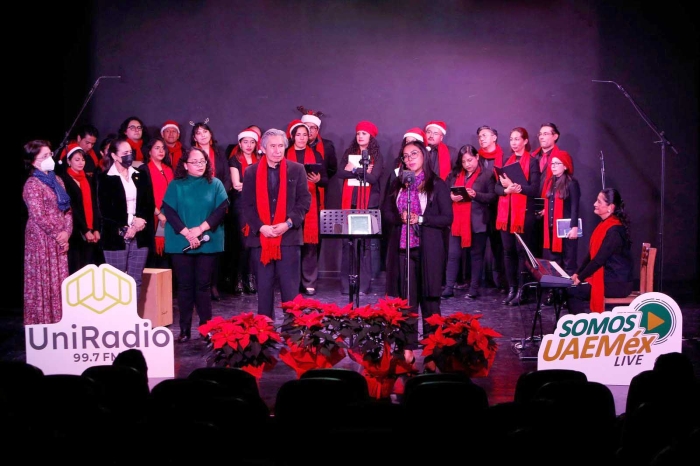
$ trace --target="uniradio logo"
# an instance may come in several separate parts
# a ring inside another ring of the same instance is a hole
[[[570,315],[561,317],[553,334],[547,335],[543,338],[538,354],[538,369],[563,368],[579,370],[587,374],[589,380],[610,384],[628,384],[632,377],[642,370],[651,369],[657,356],[665,353],[681,351],[681,339],[682,315],[678,306],[669,296],[659,293],[647,293],[635,299],[630,306],[618,306],[610,312]]]
[[[136,348],[142,351],[149,367],[149,377],[174,377],[174,353],[172,332],[166,326],[153,327],[151,321],[140,317],[137,308],[136,284],[133,278],[108,264],[88,265],[65,279],[62,285],[63,314],[60,321],[52,324],[25,325],[25,335],[27,362],[40,368],[46,374],[80,374],[88,367],[100,364],[110,364],[119,353],[127,349]]]
[[[64,284],[65,302],[72,307],[81,306],[98,314],[102,314],[119,305],[127,305],[132,302],[133,296],[131,283],[115,269],[103,267],[99,269],[93,268],[84,268],[70,276]]]

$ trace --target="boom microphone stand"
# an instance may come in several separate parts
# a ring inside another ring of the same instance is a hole
[[[90,90],[84,102],[75,119],[68,130],[66,132],[63,139],[55,152],[55,158],[60,157],[61,152],[66,145],[68,141],[68,139],[76,124],[83,112],[102,79],[121,79],[121,76],[99,76]]]
[[[660,140],[653,142],[661,145],[661,171],[660,194],[660,209],[659,232],[659,271],[658,288],[661,293],[663,285],[663,238],[665,190],[665,151],[667,144],[677,156],[679,153],[670,141],[666,138],[663,130],[659,130],[624,88],[614,81],[606,81],[592,80],[593,82],[604,83],[612,83],[618,88],[631,103],[643,120]]]

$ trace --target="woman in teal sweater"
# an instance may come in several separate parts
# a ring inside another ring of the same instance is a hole
[[[183,343],[190,340],[193,310],[196,305],[200,326],[212,318],[211,296],[210,292],[212,272],[216,264],[217,254],[224,250],[224,227],[223,220],[229,205],[227,193],[222,182],[214,177],[208,154],[202,149],[194,147],[186,151],[186,156],[181,157],[175,171],[175,179],[169,184],[164,197],[161,210],[167,219],[165,230],[165,252],[171,255],[173,268],[178,283],[177,296],[179,311],[180,334],[177,341]]]

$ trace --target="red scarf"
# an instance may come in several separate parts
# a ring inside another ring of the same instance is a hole
[[[182,155],[182,145],[180,141],[176,141],[173,147],[166,147],[171,157],[171,165],[176,168],[178,163]]]
[[[499,168],[503,166],[503,150],[497,143],[493,152],[487,152],[485,149],[481,148],[478,151],[479,156],[485,159],[490,160],[494,160],[494,165]]]
[[[453,221],[451,229],[452,236],[461,236],[461,247],[466,248],[471,246],[472,237],[471,232],[471,212],[472,200],[465,202],[453,202]],[[464,186],[467,188],[471,188],[481,172],[481,168],[479,166],[474,173],[465,182],[466,172],[462,169],[455,182],[455,186]]]
[[[152,159],[147,165],[151,177],[154,199],[156,208],[160,211],[163,200],[168,184],[172,181],[174,177],[172,169],[165,164],[161,164],[162,172],[155,164]],[[155,246],[157,255],[162,255],[164,250],[164,236],[155,236]],[[158,216],[154,214],[154,225],[158,225],[159,221]]]
[[[137,161],[143,161],[144,159],[142,151],[143,141],[143,139],[137,140],[139,141],[134,141],[129,138],[127,138],[127,140],[131,147],[134,153],[134,160]]]
[[[230,155],[237,157],[237,158],[241,165],[241,169],[240,178],[242,182],[244,174],[247,167],[258,161],[255,151],[251,155],[252,163],[248,164],[246,157],[243,153],[238,151],[238,146],[235,146]],[[249,236],[250,228],[247,223],[240,229],[245,237]]]
[[[315,149],[321,156],[325,161],[325,151],[322,139],[318,133],[317,138],[317,143]],[[322,211],[325,207],[325,188],[319,187],[320,199],[320,208]]]
[[[316,184],[307,181],[307,185],[311,195],[311,203],[310,208],[305,217],[303,231],[304,243],[311,244],[319,244],[318,205],[318,201]],[[307,145],[305,149],[303,164],[312,164],[316,163],[315,155],[312,149]],[[291,156],[293,161],[296,157],[296,148],[292,146],[287,149],[285,157],[288,158]]]
[[[525,194],[517,193],[513,193],[504,196],[500,196],[498,203],[497,210],[496,226],[497,230],[508,231],[508,218],[510,212],[510,233],[523,233],[524,227],[527,197]],[[529,180],[530,153],[525,151],[520,158],[520,164],[524,173],[526,180]],[[516,161],[516,155],[513,153],[504,165],[508,165]]]
[[[345,179],[343,184],[341,206],[342,209],[352,209],[352,198],[354,189],[357,189],[357,202],[356,209],[366,209],[368,208],[371,186],[368,182],[365,187],[351,186],[348,185],[349,179]],[[374,159],[369,162],[374,164]]]
[[[564,205],[564,201],[556,191],[554,197],[554,204],[553,227],[554,228],[550,229],[547,222],[549,209],[549,197],[548,192],[555,178],[551,177],[545,183],[541,195],[544,199],[544,214],[543,218],[544,224],[544,238],[543,247],[548,250],[551,246],[551,251],[556,252],[562,252],[562,239],[552,232],[556,231],[557,220],[563,218]]]
[[[85,214],[86,224],[89,231],[93,231],[93,211],[91,189],[90,185],[86,177],[84,170],[77,172],[71,167],[67,171],[72,178],[79,183],[80,190],[81,190],[83,206]]]
[[[437,158],[438,156],[439,175],[441,179],[445,180],[451,171],[451,164],[449,150],[445,144],[441,142],[438,146],[438,151]]]
[[[601,313],[605,310],[604,297],[605,297],[604,284],[604,267],[600,267],[588,278],[587,282],[591,285],[590,308],[592,312]],[[589,247],[589,254],[591,258],[595,257],[601,246],[608,230],[614,226],[623,225],[617,217],[611,215],[596,226],[591,236]]]
[[[213,176],[216,176],[216,167],[215,162],[216,164],[215,156],[215,152],[213,148],[214,147],[210,145],[208,154],[209,156],[209,162],[211,166]]]
[[[271,216],[268,189],[268,181],[267,177],[268,165],[266,156],[263,156],[258,164],[258,168],[256,174],[256,205],[259,216],[264,225],[272,225],[284,222],[286,221],[287,187],[287,164],[284,158],[280,161],[280,180],[278,196],[274,218]],[[265,266],[272,260],[281,260],[281,244],[282,236],[270,238],[260,234],[260,241],[262,249],[261,254],[261,261]]]

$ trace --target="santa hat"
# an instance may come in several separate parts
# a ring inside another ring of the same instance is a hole
[[[446,125],[444,122],[440,121],[431,121],[425,126],[425,131],[427,131],[429,127],[434,127],[440,131],[443,135],[443,136],[446,135]]]
[[[258,132],[253,129],[247,128],[238,134],[238,141],[246,137],[247,137],[254,139],[257,143],[259,140],[259,136]]]
[[[289,124],[287,128],[287,136],[289,139],[293,139],[292,132],[295,128],[299,126],[303,126],[306,127],[308,133],[308,126],[305,125],[301,120],[297,119],[289,123]]]
[[[301,122],[306,123],[311,123],[315,125],[320,128],[321,124],[321,122],[320,118],[315,115],[311,114],[304,114],[301,118]]]
[[[555,155],[552,155],[552,159],[555,158],[559,159],[564,165],[568,171],[569,175],[573,176],[574,170],[573,161],[570,155],[567,152],[561,151]]]
[[[70,159],[72,155],[72,154],[78,150],[84,150],[76,143],[72,143],[67,146],[66,155],[66,159]]]
[[[162,136],[165,129],[169,128],[173,128],[177,130],[179,135],[180,131],[178,124],[178,123],[172,120],[169,120],[165,122],[160,130],[161,137]]]
[[[424,143],[426,139],[424,131],[417,127],[415,127],[410,129],[405,133],[403,137],[404,139],[407,137],[412,137]]]
[[[376,138],[378,134],[378,130],[376,126],[376,125],[369,121],[361,121],[357,124],[355,132],[364,131],[368,133],[372,136]]]

